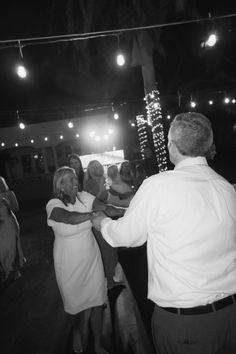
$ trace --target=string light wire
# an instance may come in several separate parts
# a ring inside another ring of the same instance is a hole
[[[229,18],[236,17],[236,13],[232,13],[224,15],[216,16],[209,16],[205,18],[187,20],[170,22],[166,23],[158,24],[143,26],[136,27],[111,30],[98,31],[83,33],[72,34],[60,35],[47,36],[35,37],[22,38],[18,39],[0,40],[0,49],[3,49],[11,47],[18,47],[18,42],[24,43],[24,46],[28,46],[46,44],[56,43],[68,41],[74,41],[81,40],[99,38],[97,37],[117,36],[118,34],[126,32],[139,31],[151,29],[167,27],[195,23],[214,21]]]

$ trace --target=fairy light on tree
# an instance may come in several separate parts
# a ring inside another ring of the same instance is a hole
[[[137,115],[136,118],[138,134],[139,139],[140,149],[142,159],[145,159],[144,149],[148,146],[148,142],[147,127],[147,122],[144,117],[143,115]]]
[[[147,94],[144,99],[146,102],[146,108],[148,121],[151,123],[155,152],[157,160],[159,171],[160,172],[167,170],[167,154],[163,127],[162,120],[161,106],[159,100],[159,94],[158,90],[154,90]]]

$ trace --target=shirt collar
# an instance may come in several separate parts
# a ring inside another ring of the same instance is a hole
[[[181,161],[175,166],[174,170],[180,169],[187,166],[200,165],[208,165],[207,161],[205,157],[197,156],[199,157],[188,157]]]

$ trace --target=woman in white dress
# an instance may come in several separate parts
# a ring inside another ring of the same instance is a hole
[[[56,277],[58,285],[63,301],[65,311],[72,316],[73,324],[73,347],[75,352],[82,353],[85,348],[88,334],[88,325],[90,321],[94,339],[94,349],[97,354],[103,354],[107,353],[101,344],[103,312],[102,306],[106,301],[106,287],[103,266],[100,252],[91,229],[92,225],[90,221],[94,213],[93,210],[102,210],[112,214],[120,214],[123,213],[119,209],[107,206],[98,200],[97,198],[86,192],[78,192],[78,180],[76,175],[74,169],[65,166],[58,169],[55,173],[53,182],[54,198],[49,201],[46,207],[48,219],[48,224],[54,231],[55,239],[53,252]]]

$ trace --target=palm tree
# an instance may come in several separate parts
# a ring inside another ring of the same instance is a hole
[[[55,23],[58,23],[59,16],[64,19],[61,23],[67,33],[86,33],[95,31],[108,30],[137,27],[143,27],[159,23],[164,23],[167,18],[176,18],[176,14],[185,16],[185,18],[194,18],[199,17],[195,4],[195,0],[151,0],[144,2],[140,0],[121,1],[109,0],[98,1],[88,0],[68,0],[64,2],[58,2],[58,0],[54,0],[53,5],[53,12],[55,16]],[[146,98],[147,106],[147,113],[151,123],[157,160],[160,170],[166,169],[166,156],[164,135],[160,113],[160,106],[157,105],[158,99],[155,67],[153,57],[154,50],[160,56],[164,56],[165,54],[160,38],[161,34],[161,29],[146,30],[142,30],[120,34],[125,39],[126,47],[131,48],[130,62],[131,66],[140,66],[143,80],[144,94]],[[85,78],[84,83],[89,83],[90,87],[94,86],[94,77],[91,76],[95,43],[91,45],[89,40],[85,40],[72,43],[72,54],[77,72],[81,72],[82,66]],[[103,79],[105,81],[112,69],[108,59],[108,49],[115,38],[107,38],[106,42],[98,39],[99,51],[96,47],[96,56],[100,58],[102,62],[106,61],[106,67]],[[156,107],[156,111],[154,115],[150,114],[150,105]],[[100,91],[101,92],[100,80],[98,78]],[[71,43],[66,45],[71,47]],[[103,91],[103,97],[106,96]]]

